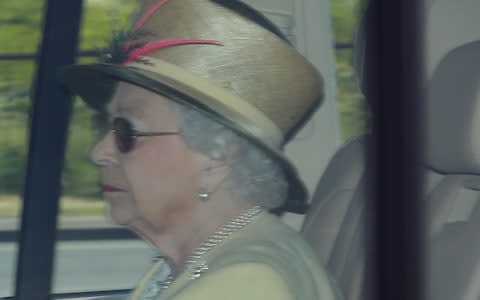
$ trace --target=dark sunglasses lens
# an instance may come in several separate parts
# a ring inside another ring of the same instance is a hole
[[[133,148],[134,140],[132,126],[127,120],[119,118],[115,118],[113,122],[113,128],[115,135],[115,140],[118,150],[123,153],[129,152]]]

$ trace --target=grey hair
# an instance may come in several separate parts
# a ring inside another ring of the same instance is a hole
[[[278,208],[286,201],[288,184],[281,167],[263,151],[233,131],[218,122],[212,120],[203,113],[172,101],[172,108],[179,114],[180,120],[179,131],[185,140],[187,146],[213,159],[226,161],[231,166],[231,172],[228,179],[230,191],[235,198],[251,200],[268,209]],[[232,156],[231,146],[236,145],[238,151]]]

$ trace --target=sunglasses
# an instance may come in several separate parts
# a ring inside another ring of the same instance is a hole
[[[179,132],[140,132],[135,130],[132,125],[129,121],[123,118],[114,118],[112,124],[111,130],[113,131],[115,138],[115,142],[119,152],[123,153],[127,153],[131,151],[135,147],[136,139],[137,137],[146,136],[156,136],[177,135]]]

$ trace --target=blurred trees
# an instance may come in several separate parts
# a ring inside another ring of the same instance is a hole
[[[344,141],[346,141],[363,133],[367,130],[368,110],[363,95],[360,93],[352,64],[352,59],[353,53],[352,49],[340,49],[336,51],[336,78],[338,107],[340,114],[341,135]],[[357,30],[358,22],[362,8],[359,0],[332,0],[332,21],[335,39],[338,42],[349,42],[353,40]]]
[[[18,194],[22,191],[25,173],[28,137],[27,133],[29,124],[30,97],[36,65],[34,59],[28,60],[0,60],[0,129],[2,133],[0,137],[0,194]],[[85,107],[81,101],[75,100],[65,165],[62,181],[65,194],[79,196],[92,197],[98,193],[98,177],[96,168],[88,161],[88,153],[93,141],[92,129],[90,123],[92,112]],[[45,1],[35,0],[21,0],[17,1],[0,1],[0,53],[36,53],[41,41],[42,21]],[[87,4],[83,15],[80,48],[84,50],[99,49],[106,44],[113,30],[119,29],[126,25],[126,15],[130,15],[133,11],[135,2],[130,0],[99,1],[89,0]],[[95,58],[83,58],[82,61],[95,60]]]
[[[25,174],[26,142],[26,125],[28,121],[28,110],[30,106],[29,97],[29,87],[34,66],[32,61],[0,61],[0,129],[2,133],[0,137],[0,177],[1,187],[0,192],[9,193],[21,191]],[[0,6],[0,53],[27,52],[35,52],[40,36],[42,1],[27,1],[31,3],[23,1],[1,1]]]

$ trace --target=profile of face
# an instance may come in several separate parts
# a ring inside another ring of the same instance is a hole
[[[110,214],[114,222],[136,228],[147,225],[157,231],[167,230],[169,226],[187,218],[195,211],[195,206],[199,204],[197,198],[201,169],[206,157],[199,153],[188,148],[181,136],[176,134],[134,137],[135,143],[131,150],[124,153],[119,150],[116,144],[114,131],[111,130],[98,142],[92,151],[91,158],[101,169],[104,197],[109,204]],[[107,109],[111,121],[120,119],[129,123],[136,132],[178,132],[179,118],[175,111],[168,103],[168,99],[145,89],[126,83],[119,83]]]

